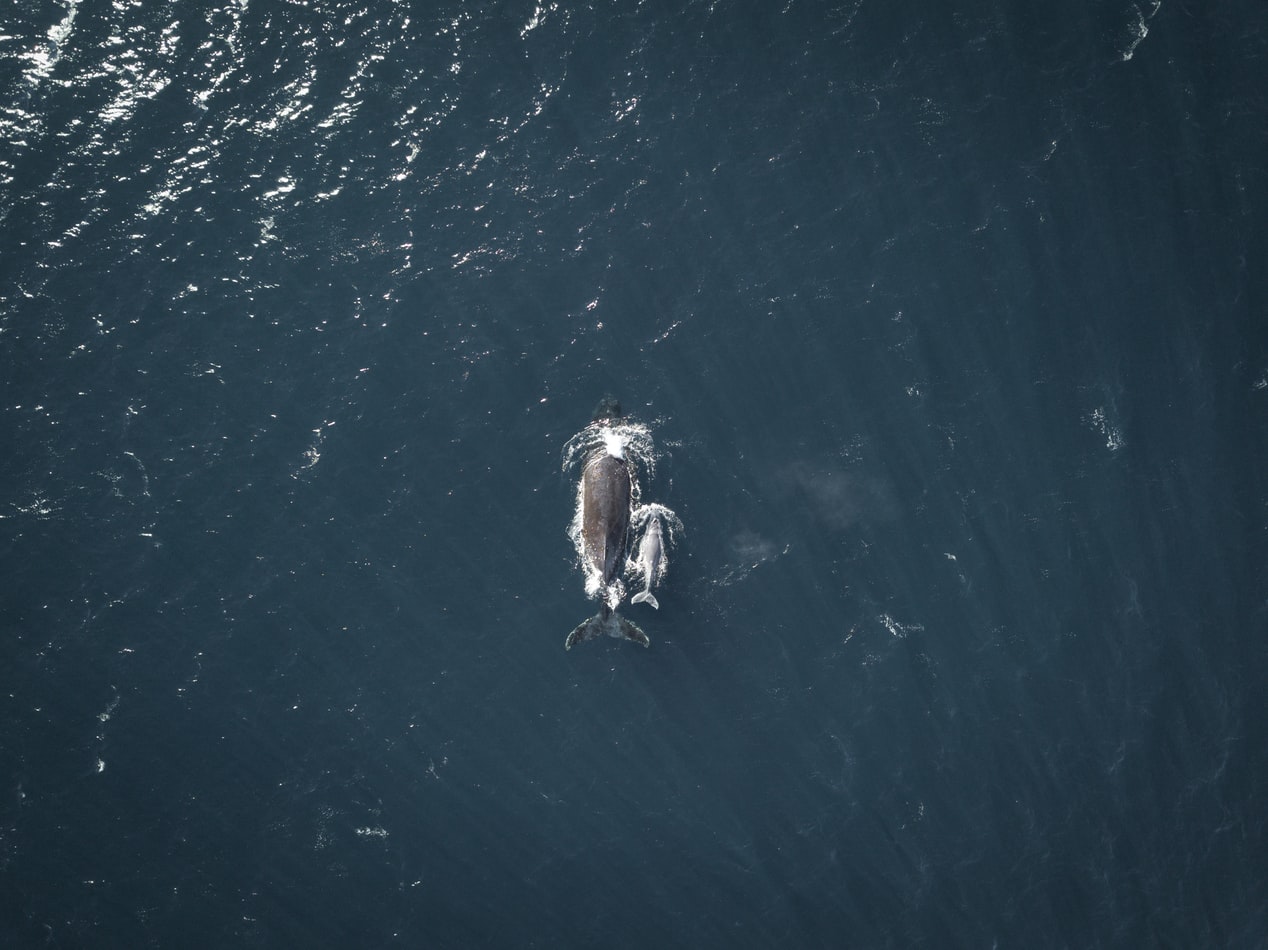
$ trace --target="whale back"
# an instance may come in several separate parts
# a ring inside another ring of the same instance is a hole
[[[649,587],[658,575],[663,557],[663,541],[661,521],[658,514],[651,514],[644,534],[640,543],[638,560],[647,577],[647,583]]]
[[[582,534],[585,556],[591,567],[599,573],[606,587],[622,574],[628,538],[632,494],[630,474],[627,462],[604,451],[598,451],[588,460],[584,469],[582,483]]]

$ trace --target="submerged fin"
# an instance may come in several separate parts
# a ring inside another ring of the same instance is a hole
[[[633,596],[632,603],[641,603],[645,602],[657,610],[659,606],[657,599],[648,589]]]
[[[646,634],[634,623],[605,609],[598,615],[578,625],[567,637],[565,643],[565,650],[569,650],[576,644],[594,639],[604,634],[617,638],[624,638],[646,647],[650,646],[650,641]]]

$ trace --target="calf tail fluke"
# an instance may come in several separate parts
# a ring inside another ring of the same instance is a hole
[[[659,609],[657,598],[648,590],[634,595],[632,599],[632,603],[648,603],[652,608]]]

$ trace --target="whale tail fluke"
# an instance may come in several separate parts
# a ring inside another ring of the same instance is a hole
[[[647,648],[651,643],[646,634],[634,623],[612,612],[605,610],[598,615],[577,626],[567,637],[565,643],[565,650],[570,650],[575,644],[591,640],[605,634],[614,638],[630,640]]]
[[[655,609],[659,609],[659,605],[657,599],[648,589],[633,596],[632,603],[647,603]]]
[[[570,650],[575,644],[588,641],[601,635],[603,631],[603,621],[598,617],[594,617],[577,626],[567,637],[565,643],[565,650]]]
[[[646,648],[650,646],[650,641],[646,634],[634,623],[621,617],[615,617],[618,622],[621,636]]]

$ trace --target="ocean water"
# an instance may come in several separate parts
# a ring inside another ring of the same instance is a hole
[[[1260,947],[1268,940],[1265,732],[1268,612],[1268,6],[1132,0],[1077,4],[675,3],[42,2],[11,4],[0,27],[0,704],[0,936],[7,947]],[[565,635],[592,612],[567,534],[575,494],[561,452],[606,392],[653,430],[658,456],[641,489],[685,523],[655,610],[622,606],[652,638],[649,650],[606,638],[563,652]]]

